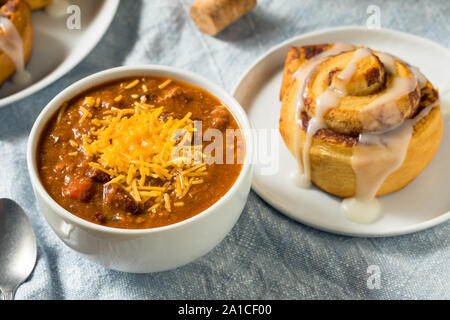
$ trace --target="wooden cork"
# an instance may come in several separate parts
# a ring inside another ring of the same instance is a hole
[[[250,11],[256,6],[257,0],[196,0],[190,8],[190,16],[200,30],[210,35],[214,36],[226,27],[240,18]]]

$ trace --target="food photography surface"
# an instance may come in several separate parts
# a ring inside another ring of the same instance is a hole
[[[450,37],[447,33],[449,8],[445,0],[428,3],[417,1],[394,2],[342,1],[333,10],[323,11],[330,1],[182,0],[177,2],[106,0],[0,0],[0,233],[0,297],[5,300],[213,300],[267,300],[263,308],[200,309],[177,303],[170,311],[175,315],[276,314],[276,300],[448,300],[450,289],[449,199],[447,193],[450,177],[450,75]],[[426,18],[421,7],[427,6]]]

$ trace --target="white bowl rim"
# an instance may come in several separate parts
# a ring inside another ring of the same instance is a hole
[[[243,108],[231,94],[210,80],[195,73],[178,68],[163,65],[148,64],[116,67],[98,72],[81,79],[67,87],[54,97],[42,110],[35,121],[29,135],[27,147],[27,163],[30,180],[36,191],[57,214],[64,220],[86,229],[110,234],[131,235],[148,235],[185,227],[190,224],[202,219],[218,209],[237,192],[247,174],[252,174],[252,155],[253,137],[251,133],[251,125]],[[189,218],[176,223],[160,227],[141,229],[129,229],[104,226],[83,219],[71,213],[56,202],[48,193],[43,186],[37,172],[36,153],[40,136],[46,124],[54,113],[62,103],[69,100],[78,94],[93,87],[116,80],[136,76],[151,75],[151,71],[170,73],[172,78],[195,85],[207,91],[223,102],[218,96],[226,97],[230,103],[225,103],[239,123],[244,136],[245,144],[245,156],[244,163],[238,177],[231,187],[221,198],[206,209]],[[93,83],[77,93],[72,92],[78,88],[83,87],[89,82]],[[125,76],[120,74],[125,71],[130,73]],[[190,80],[178,79],[183,77]]]

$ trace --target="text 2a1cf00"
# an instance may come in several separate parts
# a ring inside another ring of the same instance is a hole
[[[240,126],[228,108],[215,97],[203,89],[178,80],[147,76],[117,80],[94,87],[80,94],[61,106],[42,132],[38,147],[37,160],[40,178],[47,192],[61,206],[78,217],[105,226],[131,229],[160,227],[185,220],[205,210],[219,200],[233,185],[240,173],[245,152],[245,143]]]

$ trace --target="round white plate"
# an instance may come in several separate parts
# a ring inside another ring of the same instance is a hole
[[[66,22],[69,15],[59,18],[55,18],[47,14],[44,10],[34,11],[32,15],[34,31],[34,45],[31,59],[26,68],[31,75],[32,79],[31,83],[23,86],[17,85],[10,81],[5,82],[0,88],[0,107],[4,106],[28,96],[47,86],[67,73],[81,61],[95,46],[100,40],[111,23],[119,5],[120,0],[74,0],[69,3],[80,7],[81,29],[68,29]]]
[[[440,149],[430,165],[410,184],[402,190],[380,198],[383,210],[383,217],[371,224],[357,224],[349,221],[340,214],[339,206],[341,199],[326,193],[315,187],[311,189],[302,189],[293,185],[290,175],[297,170],[297,163],[285,146],[278,132],[278,125],[280,106],[279,95],[285,56],[288,47],[322,43],[345,42],[366,46],[393,54],[416,66],[439,88],[449,87],[450,77],[444,70],[450,70],[450,51],[437,43],[413,35],[386,29],[369,29],[361,27],[343,27],[306,34],[287,41],[270,50],[246,71],[233,92],[235,97],[246,110],[259,141],[256,152],[258,161],[255,165],[252,188],[266,201],[281,212],[298,221],[319,229],[340,234],[370,237],[401,235],[425,229],[450,219],[450,199],[449,195],[450,179],[450,120],[447,114],[444,119],[444,135]],[[450,108],[450,93],[441,97],[444,112]]]

